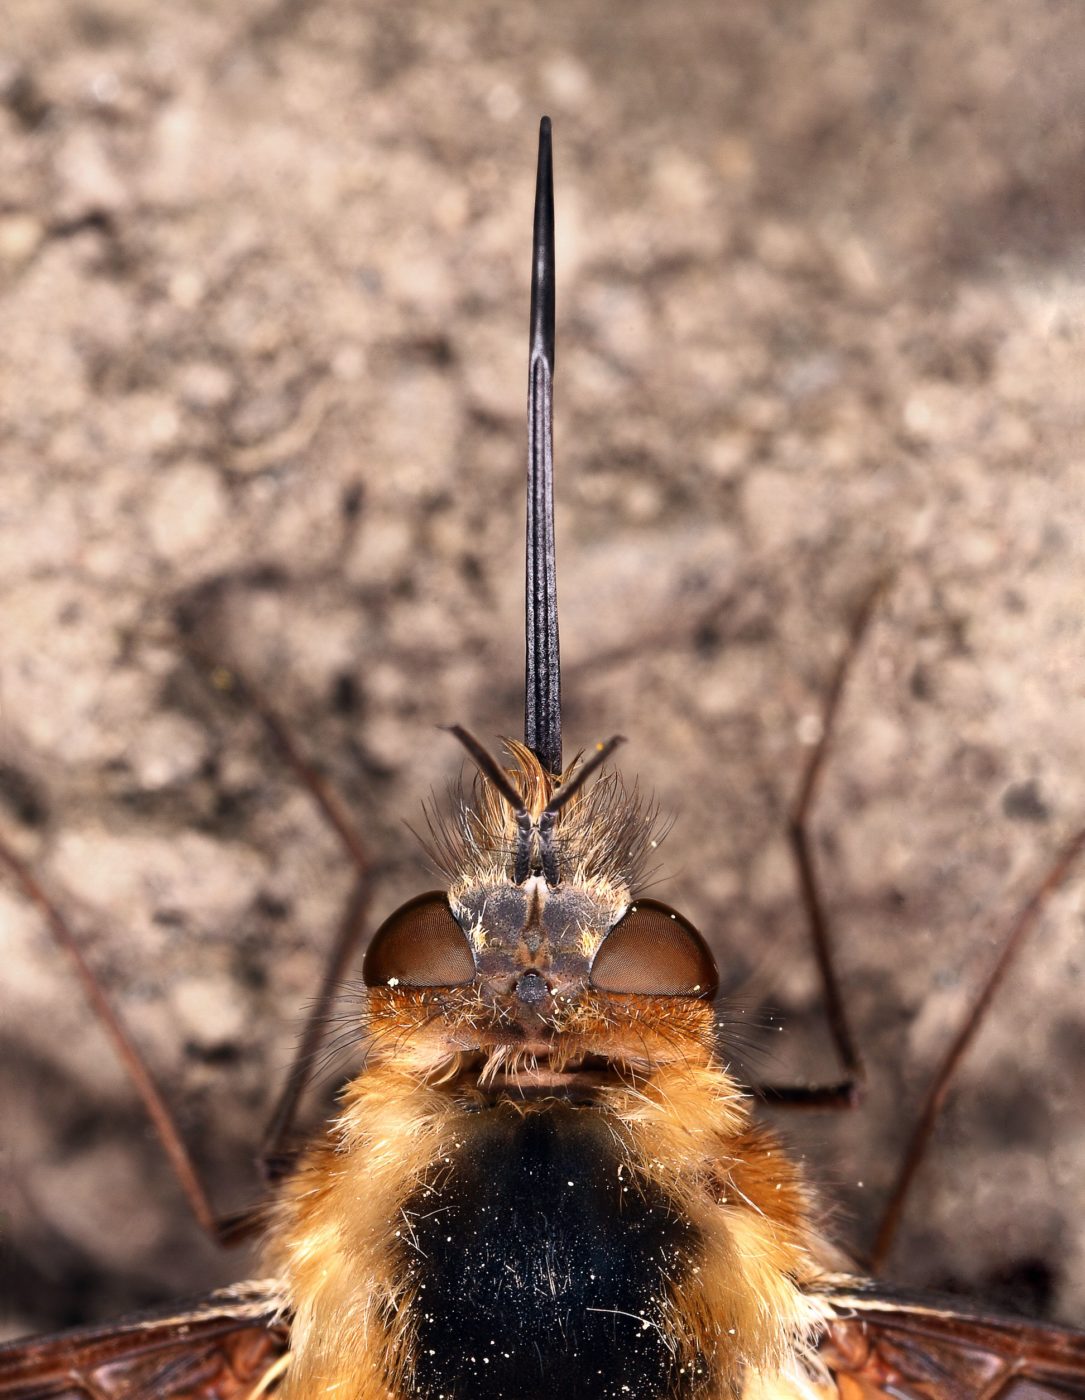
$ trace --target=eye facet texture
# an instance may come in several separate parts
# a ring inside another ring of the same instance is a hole
[[[635,902],[607,935],[597,953],[590,973],[590,984],[599,990],[630,995],[695,997],[710,1000],[718,989],[718,974],[714,957],[699,932],[682,916],[668,906],[655,900],[642,899]]]
[[[364,959],[363,976],[367,986],[451,987],[471,982],[475,974],[474,959],[468,938],[453,916],[446,895],[438,890],[418,896],[402,906],[386,919],[371,940]]]

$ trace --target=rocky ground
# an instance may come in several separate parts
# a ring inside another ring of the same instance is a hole
[[[537,117],[553,115],[559,183],[558,526],[569,743],[627,732],[623,761],[677,818],[658,891],[710,932],[734,995],[733,1038],[751,1075],[834,1073],[782,825],[850,617],[875,577],[894,577],[853,675],[815,829],[850,1007],[872,1074],[863,1110],[786,1124],[853,1250],[868,1244],[921,1092],[1018,906],[1085,813],[1085,398],[1085,16],[1076,0],[622,3],[360,5],[354,1],[8,0],[0,46],[0,577],[0,823],[64,908],[172,1102],[224,1209],[253,1197],[253,1154],[353,873],[340,848],[246,706],[212,686],[181,650],[180,625],[261,684],[355,813],[381,874],[375,912],[433,881],[405,824],[462,763],[440,722],[514,734],[520,722],[522,491],[528,254]],[[0,883],[9,1330],[79,1321],[245,1275],[254,1264],[202,1244],[72,975],[33,908]],[[1083,871],[1051,905],[961,1077],[887,1271],[900,1282],[960,1288],[1085,1322]]]

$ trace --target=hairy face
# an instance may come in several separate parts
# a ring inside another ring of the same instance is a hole
[[[457,793],[452,821],[430,820],[434,851],[444,860],[452,888],[417,897],[390,916],[375,936],[366,958],[367,1024],[374,1057],[412,1067],[431,1081],[520,1097],[558,1092],[587,1097],[610,1083],[637,1084],[662,1065],[704,1063],[712,1042],[711,1000],[718,984],[714,960],[699,933],[677,912],[655,901],[633,897],[644,856],[655,845],[656,814],[610,774],[562,808],[549,832],[546,865],[516,879],[518,836],[526,821],[538,824],[555,789],[561,790],[527,751],[513,745],[516,766],[508,773],[527,810],[519,814],[485,778],[476,783],[470,800]]]

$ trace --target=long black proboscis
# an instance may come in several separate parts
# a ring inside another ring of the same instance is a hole
[[[525,743],[549,773],[561,773],[561,697],[554,530],[552,421],[555,332],[554,205],[551,124],[549,117],[543,117],[540,125],[533,236],[528,397],[528,471],[526,611]]]

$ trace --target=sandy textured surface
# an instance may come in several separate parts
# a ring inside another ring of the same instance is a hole
[[[509,5],[7,0],[0,44],[0,773],[3,829],[57,894],[172,1102],[224,1209],[253,1197],[253,1155],[352,871],[249,712],[214,691],[181,654],[177,618],[260,681],[354,811],[382,873],[376,911],[433,882],[404,823],[461,765],[439,723],[460,719],[487,735],[518,730],[527,273],[535,135],[541,110],[555,118],[559,205],[558,522],[569,744],[627,732],[623,763],[678,814],[659,891],[709,931],[743,1007],[772,1003],[784,1017],[748,1063],[765,1075],[834,1073],[781,825],[849,617],[873,577],[897,571],[851,684],[816,829],[851,1007],[872,1074],[863,1111],[787,1124],[854,1249],[868,1241],[920,1092],[1021,901],[1085,811],[1085,137],[1085,14],[1078,0],[897,4],[897,0]],[[0,882],[3,1125],[13,1326],[72,1322],[244,1275],[252,1263],[201,1244],[102,1036],[36,914]],[[902,1282],[963,1287],[1085,1322],[1084,876],[1052,905],[964,1072],[889,1269]]]

